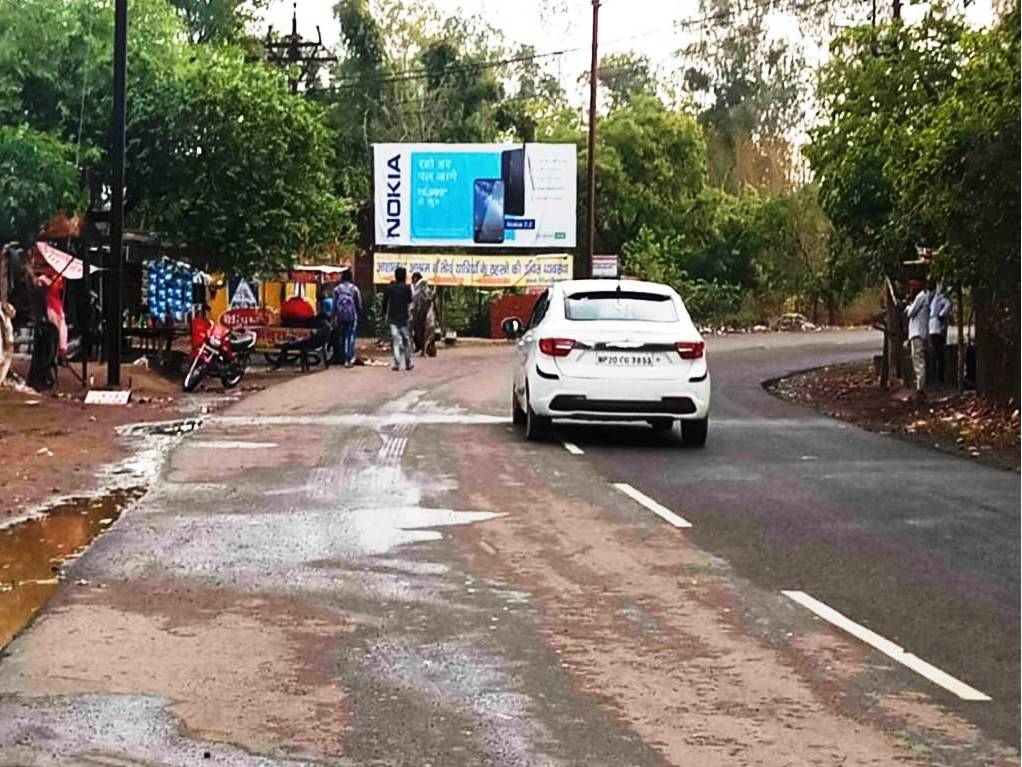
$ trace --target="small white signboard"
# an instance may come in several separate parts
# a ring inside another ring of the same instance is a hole
[[[616,255],[593,255],[591,263],[591,276],[594,278],[614,278],[618,277],[619,269],[619,257]]]
[[[108,405],[126,405],[130,398],[132,391],[131,389],[124,390],[91,390],[86,393],[85,404]]]

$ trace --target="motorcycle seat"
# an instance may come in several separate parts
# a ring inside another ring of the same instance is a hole
[[[234,331],[230,337],[230,343],[232,350],[237,351],[250,350],[255,346],[257,339],[256,333],[251,331]]]

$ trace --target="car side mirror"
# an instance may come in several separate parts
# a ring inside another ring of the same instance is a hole
[[[503,320],[501,327],[503,332],[508,340],[515,340],[522,336],[525,327],[523,321],[517,317],[510,317]]]

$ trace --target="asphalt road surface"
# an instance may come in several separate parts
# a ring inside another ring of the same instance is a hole
[[[710,343],[714,396],[708,447],[688,450],[644,427],[564,425],[547,444],[526,443],[508,421],[510,349],[506,345],[448,351],[405,374],[377,367],[312,374],[258,393],[189,435],[170,453],[160,481],[79,559],[46,610],[0,655],[0,765],[256,764],[425,765],[686,765],[1008,765],[1019,759],[1019,477],[831,420],[765,393],[761,381],[798,369],[864,357],[876,347],[875,333],[841,332],[726,339]]]

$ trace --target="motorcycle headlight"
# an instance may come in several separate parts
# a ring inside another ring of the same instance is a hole
[[[210,335],[207,340],[207,342],[211,347],[215,348],[219,348],[221,344],[221,340],[219,336],[215,335]]]

